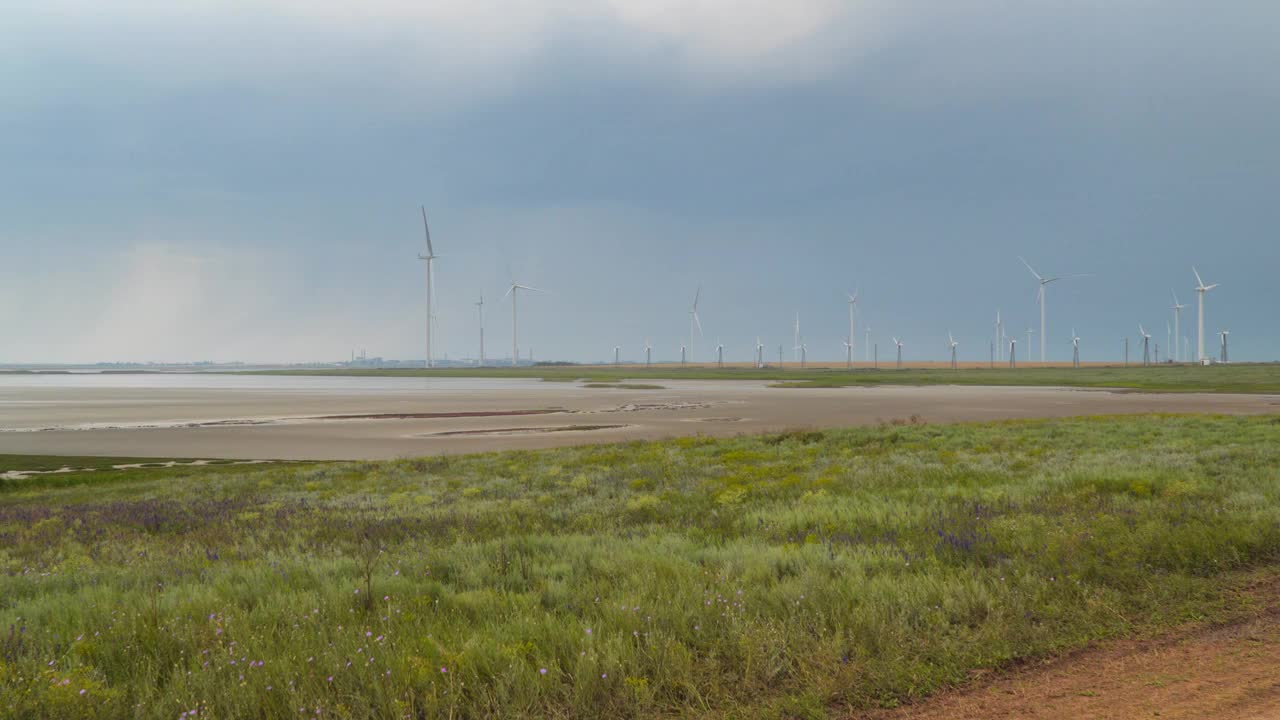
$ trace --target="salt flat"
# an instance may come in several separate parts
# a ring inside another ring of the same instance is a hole
[[[863,425],[913,417],[932,422],[1107,414],[1212,412],[1235,414],[1280,413],[1280,395],[1158,394],[1051,388],[945,386],[801,389],[779,389],[755,381],[661,381],[663,390],[631,390],[517,379],[300,377],[183,374],[0,376],[0,453],[259,459],[382,459],[408,456],[535,448],[700,434],[720,436],[795,428]]]

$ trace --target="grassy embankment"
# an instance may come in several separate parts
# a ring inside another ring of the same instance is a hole
[[[336,369],[261,371],[255,374],[433,377],[502,377],[568,381],[581,379],[594,383],[616,383],[629,380],[709,380],[713,379],[778,381],[783,387],[833,387],[889,385],[942,385],[1054,386],[1177,392],[1257,393],[1280,393],[1280,364],[1243,364],[1205,367],[1186,365],[1123,368],[1119,367],[984,369],[879,369],[832,370],[822,369],[681,368],[675,365],[646,368],[639,366],[612,367],[594,366],[406,370],[396,369]]]
[[[936,426],[902,425],[719,440],[697,439],[391,462],[83,474],[80,485],[42,475],[0,485],[0,717],[172,718],[194,709],[203,717],[439,717],[817,717],[844,708],[894,704],[964,680],[969,672],[1081,646],[1093,640],[1226,615],[1235,609],[1228,589],[1246,572],[1280,560],[1280,417],[1145,417]]]

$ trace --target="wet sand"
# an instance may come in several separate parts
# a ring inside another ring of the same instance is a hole
[[[1140,393],[1074,389],[958,386],[796,389],[772,389],[763,381],[662,381],[663,390],[584,388],[580,384],[511,380],[476,382],[344,380],[340,383],[291,382],[255,387],[253,382],[209,381],[210,386],[190,386],[168,377],[125,387],[85,380],[68,383],[0,385],[0,453],[230,459],[374,459],[511,449],[527,449],[700,434],[722,436],[797,428],[866,425],[915,416],[932,423],[976,420],[1109,414],[1209,412],[1247,414],[1280,412],[1280,396]]]

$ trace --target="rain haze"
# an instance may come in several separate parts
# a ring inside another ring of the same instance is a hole
[[[893,334],[905,339],[911,358],[945,359],[947,332],[956,335],[961,359],[986,360],[997,308],[1022,348],[1026,327],[1040,328],[1034,283],[1019,255],[1045,274],[1094,273],[1050,286],[1049,359],[1070,360],[1073,326],[1085,360],[1117,360],[1141,322],[1164,348],[1173,289],[1184,304],[1182,333],[1195,343],[1194,264],[1209,284],[1206,331],[1231,330],[1233,359],[1277,359],[1280,141],[1280,6],[1266,2],[1008,2],[627,0],[508,2],[114,2],[50,1],[7,6],[0,44],[0,363],[147,361],[342,361],[354,349],[389,358],[424,357],[425,314],[420,205],[426,205],[437,254],[437,356],[476,356],[476,300],[485,296],[490,358],[509,353],[511,307],[501,296],[512,280],[552,291],[521,298],[521,347],[548,361],[641,358],[648,337],[658,359],[677,360],[694,292],[702,287],[703,360],[720,339],[735,360],[750,360],[756,339],[790,348],[796,312],[812,358],[841,359],[847,326],[845,291],[861,290],[863,318],[884,356]]]

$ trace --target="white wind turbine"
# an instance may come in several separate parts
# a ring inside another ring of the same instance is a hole
[[[724,361],[723,353],[724,349],[723,345],[717,337],[717,365],[719,369],[723,369]]]
[[[645,349],[645,362],[646,368],[651,367],[651,356],[652,348],[651,343],[649,338],[646,337],[644,351]]]
[[[480,343],[479,366],[485,366],[484,326],[484,300],[482,292],[476,304],[479,316],[479,339]]]
[[[996,360],[1003,360],[1002,335],[1002,322],[1000,310],[998,308],[995,323],[995,334],[994,341],[996,349]]]
[[[959,343],[953,339],[950,330],[948,334],[950,352],[951,354],[951,369],[955,370],[958,369],[957,362],[957,348]]]
[[[865,335],[866,339],[864,347],[864,352],[866,356],[866,361],[871,362],[872,330],[871,325],[867,325],[865,329]]]
[[[756,345],[756,365],[757,369],[763,368],[763,351],[765,346],[763,345],[759,336],[758,335]]]
[[[897,353],[896,368],[898,369],[902,369],[902,351],[903,343],[896,337],[892,337],[893,341],[895,345]]]
[[[504,297],[510,296],[512,301],[512,366],[517,367],[519,362],[518,347],[518,295],[520,290],[524,290],[534,292],[547,292],[536,288],[517,283],[513,281]]]
[[[1032,328],[1028,328],[1026,332],[1028,338],[1027,343],[1027,362],[1031,362],[1031,349],[1033,330]]]
[[[1046,313],[1045,304],[1046,286],[1053,282],[1063,279],[1088,276],[1088,274],[1075,274],[1051,277],[1043,277],[1030,266],[1024,258],[1019,258],[1039,283],[1037,298],[1040,306],[1041,316],[1041,327],[1040,362],[1046,362]]]
[[[695,339],[694,331],[695,327],[699,336],[701,336],[703,331],[700,323],[700,319],[697,312],[700,299],[700,285],[697,290],[691,307],[689,311],[690,319],[690,331],[688,349],[688,360],[692,363],[692,358]]]
[[[1204,347],[1204,310],[1205,296],[1207,292],[1217,287],[1218,283],[1207,285],[1204,284],[1195,267],[1193,265],[1193,272],[1195,275],[1197,282],[1196,290],[1198,294],[1198,351],[1197,362],[1203,362],[1206,358]]]
[[[1149,366],[1150,362],[1149,349],[1149,341],[1151,336],[1146,332],[1144,327],[1140,323],[1139,327],[1141,336],[1143,340],[1143,366]]]
[[[1187,306],[1179,302],[1175,292],[1171,288],[1171,293],[1174,303],[1171,307],[1174,313],[1174,323],[1172,335],[1173,345],[1173,354],[1170,356],[1176,361],[1181,360],[1181,355],[1186,352],[1184,347],[1182,353],[1177,352],[1179,351],[1178,341],[1181,336],[1180,327],[1180,312]]]
[[[841,343],[845,346],[847,355],[846,364],[847,369],[852,369],[852,359],[853,345],[850,341],[846,340]]]
[[[434,262],[437,257],[434,252],[425,211],[425,206],[421,206],[427,249],[427,255],[418,254],[418,258],[426,262],[427,306],[427,330],[426,353],[426,367],[430,368],[434,366],[432,352],[433,328],[433,270]]]
[[[1228,351],[1228,337],[1231,331],[1227,330],[1224,330],[1219,332],[1221,339],[1220,362],[1225,364],[1229,362]]]
[[[847,343],[848,366],[851,367],[853,349],[856,341],[856,312],[858,299],[860,291],[857,289],[851,294],[846,293],[848,298],[849,324],[849,333]]]
[[[613,348],[614,352],[614,367],[620,367],[620,346],[616,346]]]
[[[1081,338],[1077,336],[1073,326],[1072,331],[1073,357],[1073,368],[1080,368],[1079,351],[1079,343]]]

